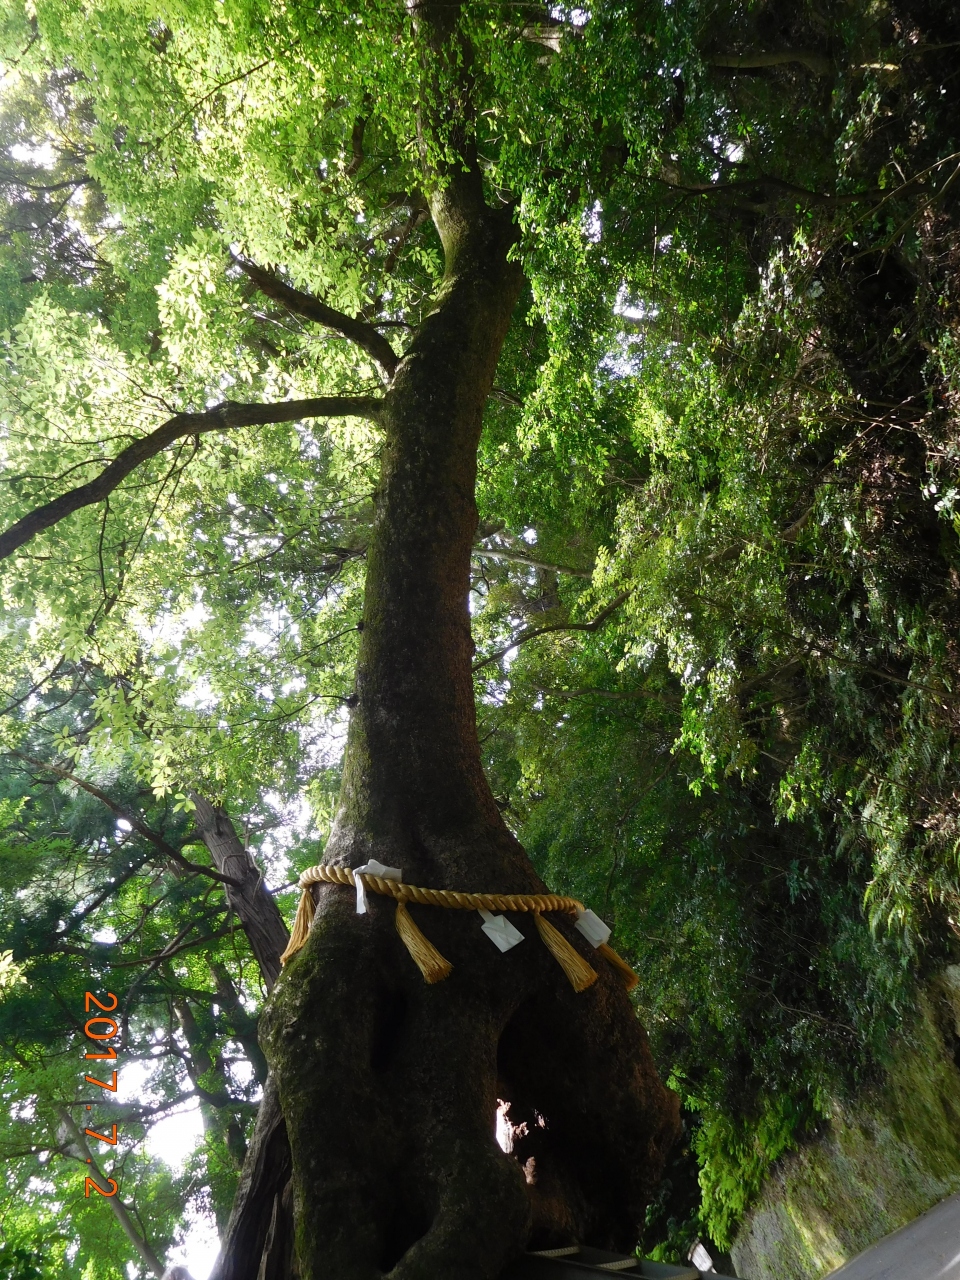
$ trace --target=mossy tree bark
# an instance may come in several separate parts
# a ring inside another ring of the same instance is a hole
[[[418,924],[455,967],[447,981],[428,987],[395,934],[393,902],[373,897],[370,915],[356,915],[354,895],[338,886],[319,886],[312,934],[281,980],[263,1016],[263,1034],[291,1144],[297,1257],[303,1279],[371,1280],[388,1272],[398,1280],[492,1278],[531,1240],[544,1246],[578,1239],[632,1248],[646,1198],[676,1131],[676,1104],[657,1079],[642,1029],[615,975],[596,959],[602,977],[590,990],[576,995],[523,916],[514,921],[528,940],[503,956],[484,938],[475,915],[412,907]],[[384,415],[385,443],[368,571],[363,635],[339,813],[325,858],[355,868],[372,858],[400,868],[411,883],[476,891],[541,892],[545,888],[499,814],[483,773],[476,731],[468,597],[470,552],[477,524],[474,490],[477,445],[498,356],[522,282],[510,260],[512,210],[485,207],[478,171],[458,176],[432,204],[448,260],[442,291],[393,378]],[[510,1102],[510,1119],[524,1127],[509,1156],[494,1141],[498,1098]]]
[[[648,1195],[678,1129],[676,1102],[657,1077],[643,1030],[615,973],[566,925],[559,925],[602,973],[590,989],[575,995],[527,916],[513,920],[527,940],[504,955],[489,942],[473,914],[412,906],[415,921],[455,967],[447,981],[427,986],[394,930],[394,902],[371,895],[371,913],[357,916],[353,892],[324,884],[314,888],[317,912],[308,942],[277,984],[262,1018],[261,1038],[273,1073],[230,1230],[221,1280],[294,1273],[306,1280],[492,1280],[523,1247],[582,1241],[633,1248]],[[522,285],[521,268],[509,259],[516,232],[512,207],[489,207],[464,127],[459,148],[464,161],[437,183],[430,210],[445,250],[445,277],[436,300],[392,376],[381,415],[385,441],[368,562],[363,631],[339,811],[324,859],[354,868],[372,859],[401,868],[409,883],[471,891],[543,892],[545,887],[501,817],[483,773],[476,728],[468,599],[470,554],[478,522],[474,495],[477,447],[499,355]],[[456,18],[456,5],[419,6],[428,55],[444,56]],[[509,1119],[517,1126],[513,1153],[502,1152],[494,1138],[498,1099],[510,1103]],[[292,1163],[292,1193],[282,1184],[288,1158]]]

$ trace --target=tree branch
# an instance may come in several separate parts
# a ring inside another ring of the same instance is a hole
[[[833,68],[829,58],[811,51],[785,49],[777,51],[734,54],[715,54],[706,59],[707,65],[732,70],[750,70],[799,63],[816,76],[827,76]]]
[[[522,632],[509,644],[473,665],[472,671],[476,672],[501,658],[511,650],[531,640],[550,633],[570,631],[595,632],[621,606],[632,593],[632,589],[621,593],[591,621],[587,623],[558,623],[539,628],[531,628]]]
[[[538,22],[525,26],[521,32],[521,38],[529,42],[538,44],[555,54],[560,52],[564,37],[568,34],[576,34],[576,28],[570,24],[563,22],[542,17]]]
[[[151,1272],[159,1279],[164,1273],[164,1268],[148,1241],[138,1233],[132,1221],[129,1208],[120,1199],[118,1194],[110,1194],[107,1179],[94,1159],[84,1136],[65,1106],[56,1105],[55,1110],[72,1146],[79,1152],[74,1158],[90,1167],[90,1175],[101,1189],[107,1193],[108,1202],[120,1226]]]
[[[520,553],[501,549],[474,548],[473,555],[477,557],[518,563],[533,568],[555,573],[568,575],[588,580],[592,578],[592,570],[579,570],[572,567],[544,561],[526,556]]]
[[[383,271],[384,276],[391,275],[397,264],[405,246],[409,239],[429,216],[428,210],[423,209],[412,210],[406,223],[399,233],[384,262]]]
[[[295,421],[312,417],[359,416],[377,420],[382,401],[375,397],[321,397],[310,399],[280,402],[272,405],[224,402],[204,412],[178,414],[151,433],[125,448],[94,480],[70,490],[26,515],[0,535],[0,560],[7,558],[35,536],[81,508],[103,501],[136,468],[181,438],[242,427]]]
[[[148,973],[157,967],[162,961],[172,958],[184,951],[218,940],[223,937],[230,936],[238,931],[238,925],[226,925],[211,933],[185,941],[181,941],[194,922],[187,927],[160,952],[152,956],[142,956],[130,961],[110,960],[105,961],[112,968],[135,967],[144,964],[150,965]]]
[[[110,897],[114,894],[126,883],[135,876],[152,855],[144,853],[122,873],[109,881],[107,887],[98,894],[82,910],[71,915],[66,928],[55,936],[61,937],[71,932],[99,908]]]
[[[160,146],[165,141],[184,123],[193,117],[198,108],[223,89],[247,78],[267,66],[275,60],[274,55],[257,64],[229,78],[214,85],[211,90],[191,103],[184,112],[178,116],[171,127],[162,135],[152,141],[148,139],[139,141],[137,145],[150,147],[150,153]]]
[[[681,700],[679,696],[658,691],[638,690],[610,690],[598,688],[555,689],[542,689],[545,695],[563,700],[593,696],[616,700],[650,700],[672,707],[678,706]]]
[[[9,755],[30,765],[53,773],[73,783],[99,800],[115,815],[129,824],[131,828],[168,857],[185,869],[229,885],[240,887],[242,882],[211,868],[193,863],[155,831],[114,801],[97,786],[52,763],[36,759],[13,750]]]
[[[286,283],[276,273],[234,254],[233,260],[266,296],[280,302],[295,314],[320,324],[340,334],[356,344],[374,360],[388,378],[392,378],[399,362],[398,356],[387,339],[365,320],[352,317],[329,306],[313,296]]]
[[[12,171],[0,168],[0,184],[18,186],[27,190],[41,194],[48,194],[69,188],[73,188],[88,185],[94,181],[93,177],[89,175],[66,179],[53,183],[43,185],[29,182],[18,176]]]
[[[836,195],[810,190],[780,178],[763,175],[750,179],[742,179],[716,183],[704,183],[675,181],[670,174],[661,175],[658,180],[669,189],[691,195],[707,195],[734,196],[738,193],[765,188],[781,193],[796,200],[798,204],[809,206],[839,206],[876,198],[884,193],[878,189]],[[763,212],[768,206],[743,201],[744,207]]]
[[[351,134],[351,145],[352,157],[344,171],[344,177],[353,178],[359,171],[365,159],[363,143],[365,129],[368,117],[360,116],[354,123]],[[365,95],[365,101],[369,99],[369,95]]]

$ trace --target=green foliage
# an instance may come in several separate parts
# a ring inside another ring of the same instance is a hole
[[[441,118],[457,64],[472,55],[476,137],[489,199],[515,199],[527,290],[506,345],[481,445],[473,610],[481,736],[496,797],[546,879],[604,913],[643,978],[637,1001],[660,1061],[684,1100],[688,1137],[647,1226],[645,1249],[676,1255],[700,1231],[725,1248],[773,1161],[815,1131],[831,1097],[851,1095],[879,1072],[918,975],[948,954],[960,907],[956,716],[958,555],[956,214],[951,198],[957,112],[943,49],[953,38],[949,12],[927,7],[599,3],[589,8],[466,5],[457,42],[442,55],[424,49],[403,4],[6,1],[1,7],[0,409],[4,526],[78,482],[173,414],[217,402],[376,393],[380,377],[365,353],[256,291],[238,261],[246,257],[346,313],[375,321],[401,351],[441,282],[441,250],[424,204],[458,142]],[[124,1183],[156,1242],[172,1240],[185,1202],[202,1198],[223,1221],[257,1090],[227,1059],[253,1060],[258,975],[217,886],[167,863],[72,777],[91,784],[198,862],[188,794],[196,788],[243,817],[278,886],[311,860],[333,816],[381,440],[375,426],[346,418],[197,436],[144,464],[105,503],[79,511],[32,542],[2,584],[0,686],[4,698],[0,915],[0,1028],[8,1103],[0,1146],[12,1172],[2,1198],[3,1247],[24,1274],[39,1231],[54,1240],[42,1263],[64,1275],[116,1275],[129,1250],[103,1206],[63,1200],[75,1172],[53,1117],[77,1084],[64,1013],[105,970],[131,1004],[130,1041],[151,1064],[150,1108],[125,1113]],[[176,1177],[138,1151],[152,1123],[197,1085],[208,1094],[204,1145]],[[757,50],[809,51],[765,68],[729,65]],[[189,948],[155,967],[152,958],[177,936]],[[37,1117],[29,1152],[13,1107]],[[304,796],[313,818],[291,832],[290,811]]]
[[[45,1280],[42,1265],[43,1257],[41,1251],[17,1246],[4,1242],[0,1247],[0,1274],[4,1280]]]

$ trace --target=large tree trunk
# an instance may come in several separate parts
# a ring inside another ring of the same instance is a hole
[[[514,919],[526,941],[503,955],[484,937],[474,914],[413,906],[415,920],[455,967],[447,980],[428,987],[395,932],[393,902],[372,895],[370,914],[357,915],[352,891],[327,884],[315,889],[316,915],[308,941],[278,982],[262,1016],[261,1037],[271,1069],[216,1280],[287,1280],[492,1280],[525,1245],[578,1241],[631,1248],[666,1152],[678,1133],[677,1102],[657,1079],[645,1035],[615,973],[599,960],[600,980],[576,995],[526,917]],[[372,859],[401,868],[408,883],[469,891],[542,892],[545,887],[500,815],[483,774],[476,730],[468,601],[470,553],[478,522],[474,496],[477,447],[499,355],[522,284],[521,268],[508,260],[515,233],[510,208],[488,209],[470,135],[470,56],[458,30],[459,4],[421,0],[412,9],[424,50],[421,131],[462,156],[438,183],[425,145],[433,219],[444,245],[445,275],[439,295],[392,377],[382,412],[384,446],[367,571],[363,632],[339,812],[325,853],[326,862],[354,868]],[[498,1100],[506,1101],[516,1129],[513,1153],[502,1152],[494,1137]],[[575,947],[590,949],[563,925]]]
[[[659,1083],[642,1029],[615,974],[596,958],[600,981],[576,995],[524,916],[514,919],[527,941],[503,955],[484,937],[474,914],[413,907],[418,924],[455,967],[447,981],[427,987],[396,934],[393,902],[372,896],[370,914],[357,916],[353,892],[326,884],[316,889],[317,913],[307,945],[288,966],[264,1012],[262,1038],[274,1074],[291,1147],[297,1266],[304,1280],[490,1280],[531,1240],[542,1245],[577,1240],[632,1248],[647,1197],[677,1130],[677,1102]],[[470,550],[478,522],[473,487],[482,415],[522,277],[507,257],[513,236],[510,212],[486,209],[477,170],[456,176],[432,205],[446,253],[446,277],[434,308],[414,339],[388,391],[383,461],[368,568],[363,636],[339,811],[325,860],[354,868],[372,858],[402,868],[405,880],[430,887],[538,893],[545,888],[500,816],[482,771],[475,722],[468,596]],[[274,1273],[285,1208],[274,1170],[268,1227],[260,1198],[254,1250],[269,1240],[262,1268],[219,1272],[227,1280]],[[498,1098],[530,1129],[506,1155],[494,1140]],[[278,1130],[273,1098],[250,1152],[267,1167]]]

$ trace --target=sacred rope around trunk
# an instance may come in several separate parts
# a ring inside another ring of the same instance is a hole
[[[396,928],[427,983],[435,983],[447,978],[453,967],[420,931],[407,909],[408,902],[450,909],[480,911],[493,924],[487,914],[494,911],[531,912],[542,940],[560,964],[575,990],[580,992],[597,980],[598,974],[544,916],[545,912],[562,912],[578,920],[585,915],[597,920],[577,899],[553,894],[499,894],[430,889],[404,883],[395,870],[394,877],[375,874],[371,871],[322,864],[306,869],[298,879],[302,894],[290,941],[281,959],[284,964],[305,944],[316,911],[310,886],[320,882],[358,887],[358,910],[366,910],[360,904],[365,888],[397,901]],[[595,948],[617,971],[628,991],[640,981],[628,964],[604,941],[595,941],[588,930],[581,929]],[[519,934],[511,942],[497,944],[503,951],[523,937]],[[506,921],[501,929],[515,932]],[[602,931],[609,932],[600,921],[595,921]],[[377,865],[378,870],[394,871]]]

